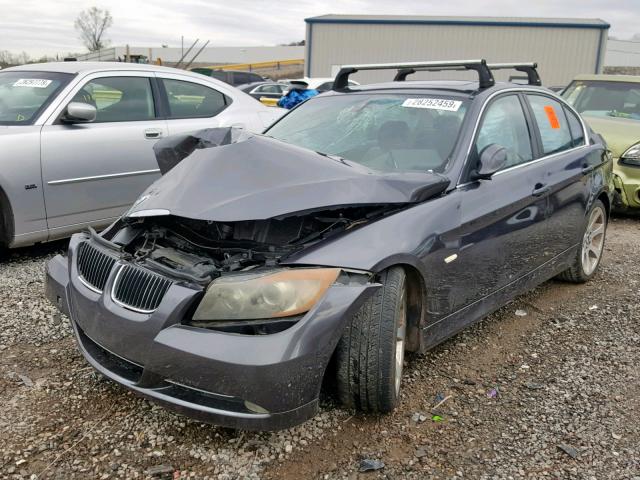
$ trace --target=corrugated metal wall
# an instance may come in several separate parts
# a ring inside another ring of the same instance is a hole
[[[485,58],[490,62],[537,61],[543,83],[549,86],[566,84],[578,73],[594,73],[598,64],[597,57],[600,52],[599,66],[602,67],[607,31],[593,28],[557,28],[517,26],[402,25],[384,24],[348,24],[314,23],[307,25],[307,59],[310,76],[319,77],[332,76],[332,66],[350,64],[407,61],[448,60]],[[368,83],[390,80],[394,74],[388,72],[363,72],[352,76],[357,82]],[[448,72],[444,73],[419,73],[409,78],[474,78],[471,73]],[[516,72],[502,71],[495,74],[496,80],[508,80],[510,75],[521,75]]]
[[[609,39],[607,45],[605,61],[605,66],[632,67],[640,67],[640,41],[629,41]]]

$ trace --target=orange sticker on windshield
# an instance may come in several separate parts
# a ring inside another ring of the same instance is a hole
[[[543,107],[546,113],[549,123],[552,129],[558,129],[560,128],[560,124],[553,107],[549,105]]]

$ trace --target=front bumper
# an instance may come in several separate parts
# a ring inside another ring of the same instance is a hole
[[[113,268],[103,294],[92,291],[79,280],[74,258],[79,244],[88,238],[76,234],[71,241],[67,258],[59,255],[48,262],[46,273],[46,295],[70,318],[80,350],[89,363],[102,374],[126,387],[175,411],[200,420],[228,427],[255,430],[277,430],[298,424],[313,416],[317,410],[319,394],[325,370],[342,332],[345,322],[379,285],[375,284],[332,286],[310,312],[293,326],[279,333],[267,335],[238,335],[188,326],[181,323],[199,297],[200,291],[187,285],[173,284],[164,297],[157,310],[149,314],[134,312],[115,303],[109,295],[117,267]]]
[[[616,158],[614,170],[614,182],[616,191],[615,202],[616,209],[621,210],[625,210],[630,208],[635,209],[640,208],[640,168],[629,166],[622,164]]]

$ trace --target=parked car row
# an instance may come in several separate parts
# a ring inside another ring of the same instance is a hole
[[[266,105],[275,106],[280,98],[288,93],[293,85],[304,85],[304,88],[322,93],[332,89],[334,78],[314,78],[304,77],[299,79],[286,79],[275,82],[271,81],[258,81],[242,85],[236,85],[236,87],[258,100]],[[353,80],[349,80],[350,87],[360,85]]]
[[[261,75],[251,72],[228,70],[217,70],[212,67],[197,67],[190,70],[193,72],[213,78],[226,83],[230,85],[235,86],[251,83],[261,82],[265,82],[267,79]]]
[[[90,364],[107,377],[174,410],[207,421],[236,428],[279,429],[300,423],[316,413],[321,386],[330,376],[344,404],[369,412],[389,412],[399,403],[405,352],[424,352],[529,289],[554,276],[581,284],[596,274],[603,251],[608,220],[614,200],[613,160],[604,140],[586,124],[572,103],[541,87],[535,64],[492,65],[481,61],[359,65],[344,67],[331,83],[331,90],[303,102],[260,134],[229,128],[214,128],[162,139],[153,146],[162,177],[145,190],[125,213],[100,234],[92,230],[73,235],[67,255],[54,257],[47,265],[47,296],[70,318],[80,350]],[[411,71],[454,69],[476,71],[478,81],[405,81]],[[396,82],[360,86],[351,83],[350,74],[373,69],[396,71]],[[493,69],[515,68],[528,74],[529,85],[494,82]],[[151,96],[169,89],[157,77],[152,83]]]

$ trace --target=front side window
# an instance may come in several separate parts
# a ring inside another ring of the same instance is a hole
[[[39,115],[53,100],[61,89],[73,78],[72,74],[49,72],[19,71],[0,72],[0,125],[28,125],[33,123]]]
[[[537,125],[541,136],[544,155],[549,155],[569,149],[573,146],[573,142],[568,123],[567,117],[565,116],[564,109],[559,102],[549,97],[538,95],[527,95]]]
[[[151,120],[155,118],[155,111],[152,92],[150,83],[150,79],[141,77],[104,77],[88,81],[77,93],[71,101],[92,104],[97,110],[95,123]]]
[[[562,95],[580,114],[590,116],[623,118],[633,121],[640,122],[640,83],[611,81],[580,81],[573,81]]]
[[[315,97],[293,110],[268,130],[265,135],[324,154],[337,156],[366,166],[372,169],[386,171],[444,171],[457,140],[469,101],[463,97],[435,95],[427,92],[410,94],[362,94]]]
[[[494,100],[488,107],[483,117],[476,141],[476,151],[479,156],[485,148],[492,144],[496,144],[505,148],[507,152],[507,162],[504,168],[508,168],[531,161],[533,156],[530,134],[522,106],[517,95],[508,95]]]
[[[162,79],[163,84],[166,92],[169,108],[169,114],[168,118],[172,119],[212,117],[218,114],[227,107],[228,102],[225,96],[216,90],[202,85],[180,80]]]

